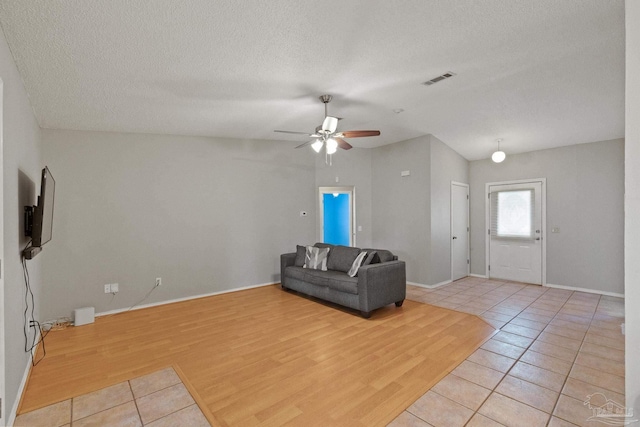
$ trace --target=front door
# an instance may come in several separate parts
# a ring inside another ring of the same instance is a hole
[[[543,260],[543,232],[542,228],[543,218],[543,182],[533,180],[529,182],[520,181],[508,184],[493,184],[488,186],[489,224],[487,235],[489,240],[489,250],[488,277],[535,284],[542,284]]]

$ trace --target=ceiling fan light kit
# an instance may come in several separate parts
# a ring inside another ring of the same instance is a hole
[[[323,133],[330,133],[328,134],[334,133],[337,128],[338,120],[336,117],[326,116],[324,120],[322,125],[322,129]]]
[[[337,150],[338,144],[336,140],[332,138],[329,138],[326,142],[326,150],[328,155],[334,154]]]
[[[499,139],[497,140],[498,146],[498,150],[493,153],[491,157],[492,161],[496,163],[500,163],[505,160],[506,156],[505,152],[500,150],[500,143],[503,139]]]
[[[309,134],[302,132],[275,130],[275,132],[305,135],[315,139],[304,143],[294,148],[299,148],[310,145],[317,154],[325,147],[326,163],[331,166],[331,155],[337,152],[338,147],[345,150],[353,148],[344,138],[350,138],[380,136],[380,130],[356,130],[337,132],[338,123],[340,119],[336,117],[328,115],[328,104],[332,99],[332,95],[323,95],[318,98],[325,104],[325,116],[321,126],[317,126],[314,133]]]

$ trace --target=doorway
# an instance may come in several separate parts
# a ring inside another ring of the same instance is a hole
[[[546,254],[545,239],[546,217],[545,219],[546,179],[537,179],[495,183],[487,183],[486,215],[487,227],[486,243],[487,255],[487,277],[541,285],[546,282],[545,271],[545,260]]]
[[[324,243],[347,246],[355,246],[355,235],[354,230],[355,218],[354,187],[319,187],[320,216],[320,240]]]
[[[454,281],[469,276],[469,185],[463,183],[451,182],[451,209],[450,213],[451,217],[451,280]]]

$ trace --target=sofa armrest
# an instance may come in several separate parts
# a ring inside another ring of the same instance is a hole
[[[285,275],[284,273],[286,268],[290,266],[294,266],[295,264],[295,259],[297,254],[294,252],[295,253],[290,253],[282,254],[280,258],[281,281],[281,285],[285,288]]]
[[[388,304],[404,301],[406,294],[406,267],[405,262],[396,260],[383,263],[369,265],[361,267],[358,271],[358,293],[360,301],[360,309],[365,312],[369,312]]]

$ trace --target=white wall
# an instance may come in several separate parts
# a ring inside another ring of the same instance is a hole
[[[495,164],[489,159],[470,162],[471,241],[471,273],[484,275],[486,271],[485,254],[485,183],[534,178],[547,178],[547,283],[623,294],[624,221],[623,204],[624,180],[624,140],[611,140],[507,156],[503,163]],[[549,231],[555,226],[561,231],[556,234]]]
[[[56,181],[56,191],[53,238],[41,255],[46,276],[43,292],[48,304],[43,309],[43,317],[50,319],[70,315],[75,308],[92,305],[99,312],[128,307],[140,300],[153,286],[156,277],[163,277],[163,286],[155,290],[146,302],[150,303],[279,281],[279,255],[294,251],[296,243],[313,241],[315,226],[315,158],[302,150],[293,150],[294,143],[232,140],[215,138],[43,130],[43,155]],[[103,292],[103,284],[119,282],[120,291],[113,300]],[[310,212],[308,217],[299,217],[301,209]]]
[[[429,241],[430,237],[430,211],[431,207],[430,196],[430,147],[429,136],[418,138],[373,149],[372,157],[373,193],[372,209],[373,225],[373,246],[377,248],[389,249],[406,263],[407,281],[416,283],[427,284],[429,279],[430,253]],[[410,170],[410,176],[401,177],[401,171]]]
[[[331,166],[326,164],[324,153],[317,154],[310,148],[304,148],[308,156],[313,156],[316,161],[316,202],[318,219],[320,207],[318,194],[318,187],[355,186],[356,216],[356,222],[355,227],[362,226],[362,232],[356,231],[356,246],[362,248],[372,247],[372,177],[371,173],[372,161],[372,150],[355,148],[348,150],[339,150],[333,157]],[[316,223],[316,241],[322,241],[319,219]],[[337,177],[340,182],[335,182]]]
[[[625,133],[625,291],[626,341],[626,408],[633,408],[637,419],[640,408],[640,366],[638,362],[638,352],[640,348],[640,282],[640,120],[640,3],[636,0],[625,1],[626,12],[626,110]]]
[[[3,115],[3,141],[4,149],[2,154],[4,189],[4,255],[3,266],[5,282],[4,297],[4,318],[1,326],[4,330],[5,348],[5,420],[17,403],[19,387],[29,362],[29,354],[24,351],[23,319],[25,286],[23,278],[20,254],[27,241],[23,234],[23,206],[34,205],[40,189],[40,129],[34,116],[27,95],[3,34],[0,31],[0,75],[4,88]],[[39,256],[28,262],[31,284],[36,300],[36,319],[42,305],[40,266],[42,260]]]
[[[431,254],[429,274],[427,284],[436,284],[451,280],[451,181],[469,183],[469,162],[431,134],[430,139],[430,160],[431,166],[430,177],[431,197],[430,250]]]

